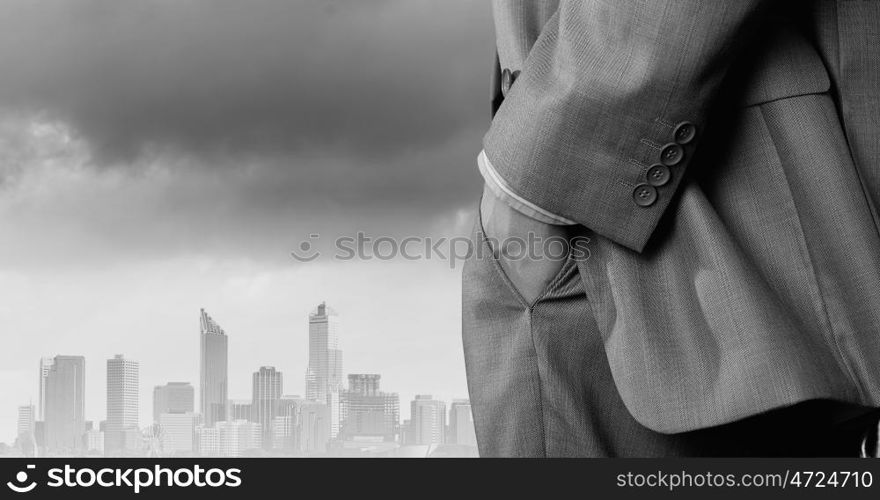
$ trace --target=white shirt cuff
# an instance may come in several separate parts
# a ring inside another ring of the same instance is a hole
[[[506,182],[502,179],[486,156],[485,151],[481,151],[478,157],[478,166],[481,174],[487,186],[497,197],[519,212],[529,217],[548,224],[559,225],[575,225],[575,222],[546,210],[523,198],[512,190]]]

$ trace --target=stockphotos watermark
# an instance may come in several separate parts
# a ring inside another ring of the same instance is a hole
[[[501,239],[478,235],[479,241],[466,237],[409,236],[401,238],[389,236],[372,236],[359,231],[355,236],[341,236],[334,239],[332,259],[340,261],[371,260],[389,261],[401,258],[409,261],[441,259],[448,262],[450,268],[454,268],[460,263],[472,258],[480,260],[487,257],[496,258],[502,257],[507,261],[542,260],[564,261],[569,259],[586,260],[591,255],[588,246],[590,239],[584,236],[564,237],[555,235],[547,237],[530,232],[523,236],[513,236]],[[299,262],[312,262],[326,255],[317,248],[322,235],[312,232],[290,255]]]
[[[46,471],[46,481],[39,482],[30,476],[28,472],[36,469],[36,465],[28,464],[24,470],[18,472],[13,481],[7,482],[7,488],[16,493],[29,493],[42,487],[55,488],[119,488],[139,494],[143,489],[152,487],[201,488],[236,488],[242,485],[241,469],[233,468],[226,469],[216,468],[205,469],[197,464],[191,467],[171,468],[156,465],[151,468],[142,467],[136,468],[103,468],[97,469],[86,467],[77,468],[67,464],[62,467],[51,468]]]

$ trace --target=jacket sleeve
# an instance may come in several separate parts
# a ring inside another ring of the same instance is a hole
[[[504,182],[524,198],[549,211],[579,223],[617,243],[642,252],[674,194],[705,130],[708,113],[732,60],[748,40],[750,31],[771,13],[766,0],[709,1],[701,0],[563,0],[546,24],[522,64],[514,85],[505,84],[505,96],[484,139],[485,153]]]

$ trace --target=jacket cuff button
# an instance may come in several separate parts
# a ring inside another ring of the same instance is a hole
[[[674,132],[674,138],[675,142],[681,145],[687,144],[693,141],[696,135],[697,129],[693,123],[685,121],[677,125]]]
[[[646,173],[646,180],[651,186],[658,187],[666,185],[671,179],[671,172],[668,166],[660,164],[655,164],[648,169]]]
[[[661,163],[667,166],[673,166],[679,164],[684,158],[684,149],[678,144],[670,143],[663,147],[660,154]]]
[[[648,207],[654,204],[658,197],[657,191],[654,187],[647,184],[640,184],[633,190],[633,197],[636,204],[642,207]]]

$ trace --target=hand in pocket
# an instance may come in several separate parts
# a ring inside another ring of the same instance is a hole
[[[569,253],[568,227],[548,224],[529,217],[516,210],[495,195],[489,188],[485,187],[480,208],[480,215],[484,234],[488,239],[493,252],[503,271],[527,304],[533,304],[541,295],[562,269]]]

